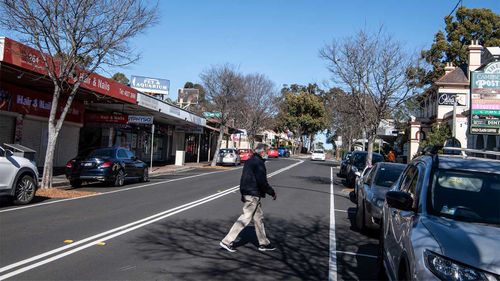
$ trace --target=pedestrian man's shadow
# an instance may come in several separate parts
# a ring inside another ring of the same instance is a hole
[[[241,231],[237,239],[234,243],[233,246],[236,248],[247,245],[247,244],[251,244],[258,248],[259,244],[256,234],[255,227],[252,225],[248,225]]]

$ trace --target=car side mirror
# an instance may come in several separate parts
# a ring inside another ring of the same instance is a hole
[[[10,157],[14,155],[12,151],[8,149],[6,150],[5,151],[5,157]]]
[[[405,211],[412,211],[413,209],[413,199],[409,193],[398,191],[390,191],[386,193],[386,200],[389,207]]]

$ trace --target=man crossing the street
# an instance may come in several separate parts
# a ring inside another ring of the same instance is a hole
[[[257,238],[259,243],[259,251],[271,251],[275,249],[266,236],[263,220],[263,213],[261,203],[261,199],[268,195],[272,196],[273,200],[276,200],[277,196],[275,191],[269,184],[267,180],[267,174],[264,159],[267,153],[267,146],[263,144],[258,144],[254,150],[254,154],[250,159],[245,162],[242,173],[240,184],[241,201],[244,203],[243,208],[243,212],[234,224],[228,233],[220,243],[222,248],[230,252],[235,252],[234,242],[240,233],[249,223],[253,221]]]

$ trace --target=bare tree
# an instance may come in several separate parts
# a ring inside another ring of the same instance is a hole
[[[210,103],[214,111],[220,112],[219,122],[219,135],[215,153],[210,166],[215,166],[216,162],[222,142],[224,133],[228,127],[229,123],[234,121],[237,116],[237,112],[238,104],[241,103],[244,91],[244,79],[243,75],[239,73],[234,65],[226,64],[225,65],[213,66],[203,72],[200,76],[206,91],[205,96],[206,100]]]
[[[273,127],[273,115],[276,111],[275,102],[277,96],[277,92],[273,82],[268,78],[265,75],[256,73],[247,75],[244,78],[243,98],[239,104],[239,108],[236,112],[237,116],[236,120],[236,124],[240,127],[247,130],[249,141],[252,148],[255,142],[255,138],[258,132],[264,129],[269,129]]]
[[[106,65],[123,65],[134,62],[139,56],[132,55],[132,50],[128,45],[129,40],[154,23],[156,19],[156,5],[149,5],[143,0],[125,0],[121,1],[105,0],[39,0],[35,1],[27,0],[0,0],[1,17],[0,24],[4,27],[18,34],[21,40],[34,47],[40,52],[46,74],[53,84],[54,89],[48,125],[48,142],[43,171],[41,188],[50,188],[52,184],[52,174],[54,153],[58,136],[66,116],[82,82],[101,66]],[[58,116],[57,111],[60,106],[64,109]],[[66,102],[60,105],[61,97],[65,98]]]
[[[328,64],[328,69],[333,75],[334,82],[344,86],[346,91],[351,97],[351,104],[356,113],[360,118],[362,127],[366,134],[368,141],[368,151],[367,164],[371,164],[372,159],[373,145],[377,131],[382,119],[390,117],[394,109],[404,102],[408,95],[412,93],[413,85],[407,75],[407,71],[413,64],[410,56],[404,52],[402,44],[396,41],[382,31],[371,34],[361,30],[354,36],[346,38],[344,40],[327,45],[320,50],[320,55]]]

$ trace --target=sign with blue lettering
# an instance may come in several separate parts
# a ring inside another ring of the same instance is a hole
[[[131,87],[142,92],[146,93],[150,93],[168,95],[170,85],[170,81],[166,79],[154,78],[139,76],[131,76]]]

